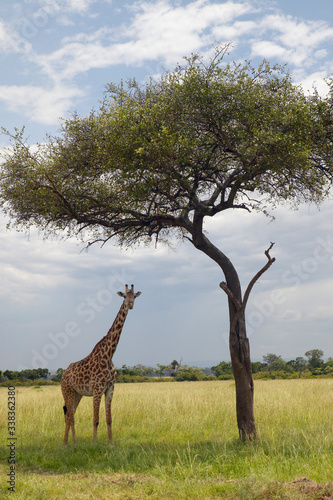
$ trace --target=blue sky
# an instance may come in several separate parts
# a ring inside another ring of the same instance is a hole
[[[197,0],[193,1],[170,0],[135,2],[80,0],[19,1],[3,0],[0,4],[0,124],[10,130],[24,126],[31,145],[44,140],[47,133],[56,135],[63,118],[68,118],[76,110],[81,116],[98,107],[107,83],[135,77],[142,83],[151,76],[158,77],[163,68],[171,68],[185,56],[197,51],[208,58],[216,42],[232,42],[229,60],[260,62],[263,58],[286,65],[294,81],[310,92],[314,83],[323,95],[326,90],[324,79],[333,73],[333,10],[330,0],[232,1]],[[0,214],[0,329],[2,341],[0,370],[42,367],[57,369],[86,356],[110,327],[121,303],[115,292],[123,289],[125,283],[133,283],[142,293],[129,313],[114,360],[116,366],[142,364],[170,363],[173,359],[189,364],[208,366],[229,358],[227,300],[218,284],[223,278],[215,264],[188,244],[175,244],[173,249],[152,246],[120,251],[110,243],[102,248],[96,246],[85,252],[76,240],[46,241],[32,228],[29,235],[6,230],[6,219]],[[329,199],[319,210],[314,206],[305,206],[295,213],[285,206],[276,209],[274,222],[259,214],[232,213],[218,216],[207,225],[209,236],[233,261],[245,286],[266,261],[264,251],[272,240],[276,243],[272,252],[277,260],[253,290],[247,309],[252,358],[259,360],[270,351],[287,359],[303,355],[309,349],[322,348],[326,357],[333,356],[332,328],[333,276],[333,204]],[[0,137],[0,149],[8,146],[6,136]]]

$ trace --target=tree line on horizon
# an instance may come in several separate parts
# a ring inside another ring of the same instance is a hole
[[[117,382],[122,383],[171,380],[180,381],[221,380],[233,380],[232,363],[223,361],[216,365],[209,368],[199,368],[194,366],[183,365],[174,359],[169,365],[157,364],[157,368],[140,364],[131,367],[126,365],[121,368],[117,368]],[[333,377],[333,357],[329,357],[325,363],[323,350],[313,349],[308,351],[301,357],[286,361],[279,355],[272,353],[263,356],[263,361],[252,362],[252,371],[255,379],[298,378],[306,378],[320,376]],[[46,368],[26,369],[19,372],[10,370],[0,371],[0,384],[5,385],[15,382],[30,384],[37,382],[41,383],[60,383],[64,369],[60,367],[54,375]]]

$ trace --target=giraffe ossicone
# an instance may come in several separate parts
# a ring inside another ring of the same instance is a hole
[[[97,343],[89,355],[81,360],[70,364],[63,374],[61,385],[62,392],[64,400],[65,431],[64,444],[68,444],[69,430],[71,429],[74,445],[76,441],[74,422],[74,415],[82,396],[93,396],[93,440],[95,443],[97,436],[97,429],[99,421],[99,409],[102,396],[105,395],[105,409],[109,443],[112,444],[112,428],[111,405],[114,389],[114,385],[117,375],[116,371],[112,362],[112,358],[118,344],[125,320],[127,316],[128,310],[133,308],[135,298],[139,296],[141,292],[134,292],[134,284],[129,290],[128,285],[125,285],[125,293],[121,292],[117,292],[119,296],[124,298],[123,302],[113,323],[107,334]]]

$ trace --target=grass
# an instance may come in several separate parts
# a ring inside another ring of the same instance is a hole
[[[76,414],[77,447],[73,447],[71,440],[67,450],[63,448],[64,420],[60,387],[17,387],[16,394],[17,442],[16,447],[16,498],[23,499],[155,499],[270,499],[333,498],[333,483],[329,484],[333,477],[333,432],[332,427],[333,379],[282,380],[255,381],[255,411],[259,438],[255,443],[243,444],[239,442],[235,418],[235,404],[234,383],[230,381],[169,383],[159,384],[117,384],[112,407],[113,419],[114,447],[108,445],[103,404],[101,410],[97,444],[92,445],[92,398],[83,398]],[[5,478],[9,471],[7,441],[7,388],[0,388],[0,423],[2,464],[0,477]],[[0,498],[6,498],[8,494],[6,480],[2,479],[0,487]]]

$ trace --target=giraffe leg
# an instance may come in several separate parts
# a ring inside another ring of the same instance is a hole
[[[65,431],[64,442],[64,446],[67,446],[68,442],[68,437],[70,426],[70,424],[67,416],[68,410],[66,405],[62,408],[64,408],[65,418]]]
[[[109,387],[105,393],[105,406],[106,422],[107,426],[109,443],[113,445],[112,436],[112,423],[111,408],[111,404],[114,391],[114,383],[111,383],[113,384]]]
[[[75,413],[77,408],[82,398],[82,395],[76,392],[75,391],[74,404],[74,415]]]
[[[97,430],[99,422],[99,411],[102,394],[98,393],[93,393],[93,440],[94,444],[96,442],[97,434]]]
[[[65,404],[64,408],[65,424],[65,428],[64,445],[67,446],[68,442],[69,431],[71,428],[74,445],[76,441],[74,425],[74,401],[75,395],[73,390],[69,390],[71,391],[66,391],[64,394]]]
[[[78,394],[80,393],[75,392],[74,395],[73,409],[73,413],[72,418],[70,422],[70,426],[72,433],[73,443],[76,444],[75,424],[75,415],[74,417],[77,408],[82,398],[82,395]]]

